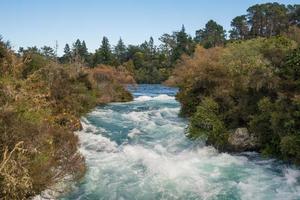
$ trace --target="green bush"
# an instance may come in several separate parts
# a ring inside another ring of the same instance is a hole
[[[197,108],[197,110],[193,115],[191,118],[189,128],[188,136],[192,138],[200,138],[206,140],[206,143],[209,144],[214,145],[217,149],[222,150],[227,147],[226,146],[228,138],[228,133],[227,135],[226,130],[222,120],[220,117],[219,108],[218,104],[212,99],[210,98],[204,98],[203,100]]]
[[[296,135],[290,135],[284,136],[281,140],[280,144],[280,148],[282,153],[282,155],[285,160],[289,160],[294,162],[295,163],[300,164],[300,134]]]
[[[39,54],[35,53],[31,53],[30,55],[25,55],[28,56],[28,62],[25,62],[23,67],[22,76],[24,78],[26,78],[31,74],[41,68],[46,66],[49,62],[45,57]]]

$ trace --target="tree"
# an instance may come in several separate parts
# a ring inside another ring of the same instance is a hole
[[[291,25],[295,25],[299,27],[300,27],[300,5],[298,4],[294,5],[288,5],[287,7],[288,11],[289,23]]]
[[[126,58],[127,56],[127,50],[126,46],[122,40],[121,38],[120,38],[117,44],[114,48],[114,52],[116,59],[118,63],[119,64],[125,63],[124,62],[128,59]]]
[[[257,4],[247,9],[248,15],[248,22],[251,26],[250,32],[252,37],[258,37],[256,36],[267,37],[277,35],[283,31],[287,30],[288,26],[288,18],[287,11],[288,11],[285,5],[277,3],[268,3],[264,4]]]
[[[196,34],[195,41],[199,43],[205,47],[205,48],[209,48],[223,45],[226,39],[225,38],[225,31],[222,26],[218,24],[214,21],[213,20],[209,20],[205,26],[205,28],[200,30],[196,31]]]
[[[170,35],[171,34],[164,34],[158,39],[163,43],[160,46],[161,51],[165,52],[168,56],[170,56],[172,51],[176,46],[176,39],[174,34]]]
[[[22,55],[23,56],[27,54],[39,54],[41,53],[39,49],[35,46],[31,47],[27,47],[26,49],[22,47],[19,48],[18,53]]]
[[[41,47],[41,54],[47,58],[50,59],[55,59],[56,55],[56,54],[53,48],[49,46],[45,46]]]
[[[175,41],[175,44],[171,52],[171,64],[175,63],[183,54],[191,55],[194,51],[195,47],[194,43],[191,37],[185,32],[185,28],[183,24],[182,27],[180,31],[176,32],[173,33],[173,37]]]
[[[89,55],[88,50],[87,48],[84,40],[81,42],[78,38],[73,45],[72,51],[72,55],[73,59],[80,60],[81,60],[81,62],[85,63],[89,62]]]
[[[89,60],[88,59],[89,53],[88,54],[88,49],[87,49],[85,41],[83,40],[79,49],[79,54],[84,60],[85,61]]]
[[[110,46],[108,38],[104,36],[102,40],[102,42],[100,48],[96,50],[95,56],[94,59],[94,65],[101,64],[106,64],[110,65],[113,64],[113,55],[111,50],[111,46]]]
[[[154,44],[154,40],[152,36],[151,36],[148,43],[148,47],[150,55],[152,55],[153,56],[156,52],[156,46]]]
[[[150,37],[149,41],[146,41],[140,45],[140,51],[144,53],[146,59],[155,59],[156,53],[156,46],[154,45],[154,41],[153,37]]]
[[[242,15],[234,18],[231,22],[232,30],[228,31],[230,32],[230,38],[233,39],[246,39],[248,37],[249,33],[249,27],[247,21],[246,15]]]
[[[62,57],[62,63],[67,63],[71,62],[72,56],[72,54],[69,44],[66,44],[64,48],[64,55]]]
[[[80,55],[81,43],[81,42],[78,38],[75,42],[74,44],[73,42],[73,49],[72,50],[74,55]]]

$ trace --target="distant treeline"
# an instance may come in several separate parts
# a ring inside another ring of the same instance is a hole
[[[111,46],[107,37],[103,37],[102,41],[98,49],[93,53],[89,52],[84,40],[77,39],[72,45],[66,44],[64,48],[64,54],[60,57],[56,57],[56,50],[46,45],[40,49],[34,47],[25,49],[20,47],[19,53],[30,50],[31,51],[37,51],[50,58],[57,59],[62,63],[66,63],[79,62],[86,66],[93,67],[102,64],[114,66],[124,65],[129,70],[134,73],[135,78],[138,83],[159,83],[167,79],[170,74],[175,63],[180,59],[182,55],[192,55],[195,50],[196,45],[200,44],[205,48],[209,48],[217,46],[223,46],[227,43],[238,40],[250,39],[257,37],[269,37],[281,34],[288,31],[289,27],[294,25],[299,27],[300,21],[300,5],[285,5],[277,3],[268,3],[264,4],[259,4],[249,7],[246,14],[234,18],[231,22],[232,29],[227,36],[226,31],[223,27],[213,20],[209,20],[204,28],[197,30],[194,37],[186,33],[183,25],[180,31],[175,31],[170,34],[163,34],[159,39],[161,43],[159,46],[156,46],[152,37],[147,41],[139,45],[125,45],[121,38],[115,46]]]

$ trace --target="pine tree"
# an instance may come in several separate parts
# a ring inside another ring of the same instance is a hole
[[[47,46],[43,46],[42,48],[41,46],[41,54],[48,58],[49,59],[55,59],[56,57],[55,50],[51,47]]]
[[[80,56],[86,60],[87,60],[88,56],[88,49],[87,49],[85,41],[83,40],[80,47],[79,52]]]
[[[151,57],[153,57],[154,56],[156,52],[156,48],[154,44],[154,40],[152,36],[151,36],[148,43],[149,47],[148,46]]]
[[[172,52],[171,61],[173,63],[177,61],[183,54],[191,55],[193,52],[195,47],[192,38],[185,32],[185,28],[183,24],[182,27],[180,31],[174,33],[176,44],[176,45]]]
[[[80,55],[81,43],[81,42],[78,38],[75,42],[74,44],[73,42],[73,49],[72,50],[74,55]]]
[[[117,61],[119,63],[117,64],[121,64],[126,61],[127,61],[127,49],[124,43],[121,38],[120,38],[117,44],[114,49],[114,53]]]
[[[113,55],[111,50],[111,46],[110,46],[108,38],[104,36],[102,40],[102,42],[100,48],[96,50],[95,56],[94,59],[94,65],[101,64],[105,64],[109,65],[113,64]]]
[[[62,61],[63,63],[67,63],[71,62],[72,56],[72,54],[69,44],[66,44],[64,48],[64,54],[62,58]]]

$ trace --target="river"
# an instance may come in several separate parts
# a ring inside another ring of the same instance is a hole
[[[74,186],[72,192],[60,199],[67,200],[75,199],[88,200],[145,200],[174,199],[233,200],[293,200],[300,199],[300,171],[294,167],[288,166],[281,162],[273,159],[264,159],[254,152],[233,155],[225,153],[219,153],[212,147],[205,146],[199,141],[191,141],[184,135],[188,121],[178,117],[180,106],[174,97],[178,89],[165,87],[160,85],[139,85],[138,88],[130,88],[135,98],[133,102],[123,103],[112,103],[102,107],[98,107],[82,119],[83,130],[77,133],[80,140],[80,151],[85,156],[87,165],[87,172],[83,180]]]

